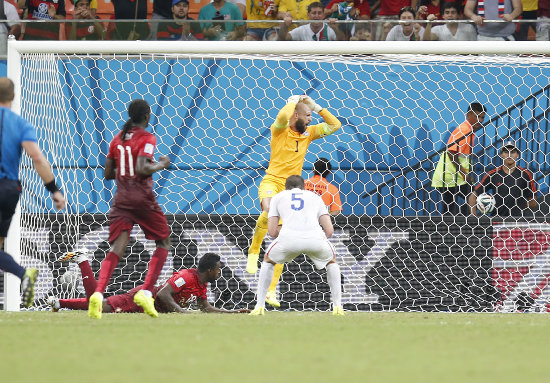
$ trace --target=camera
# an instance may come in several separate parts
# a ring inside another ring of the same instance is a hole
[[[221,11],[216,11],[216,13],[212,19],[213,20],[225,20],[225,16],[224,15],[219,12]],[[215,27],[219,26],[223,29],[225,30],[225,23],[213,23],[214,28]]]

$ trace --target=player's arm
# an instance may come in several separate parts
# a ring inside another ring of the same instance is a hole
[[[289,126],[289,121],[295,111],[296,105],[300,100],[300,96],[291,96],[287,101],[287,103],[279,112],[274,123],[273,123],[271,127],[272,131],[281,131],[285,129]]]
[[[170,160],[168,156],[160,156],[158,162],[154,162],[151,158],[144,156],[138,156],[136,166],[136,174],[144,178],[151,176],[154,173],[160,170],[166,169],[170,164]]]
[[[57,210],[61,209],[65,207],[65,199],[63,195],[59,190],[55,182],[55,178],[49,162],[36,142],[32,141],[22,141],[21,146],[32,160],[35,170],[43,181],[47,190],[51,193],[51,196]]]
[[[528,207],[533,210],[537,208],[538,204],[536,200],[536,196],[537,190],[532,174],[530,171],[526,171],[527,179],[529,187],[529,191],[532,193],[530,198],[528,202]]]
[[[281,227],[280,225],[279,227],[279,217],[277,216],[273,216],[268,218],[268,234],[273,238],[277,238],[279,234]]]
[[[197,298],[197,302],[201,310],[202,311],[208,313],[226,313],[230,314],[241,313],[248,313],[251,311],[247,309],[233,310],[231,310],[219,309],[211,305],[206,299],[202,298]]]
[[[189,313],[189,311],[184,309],[175,301],[173,297],[175,293],[175,291],[172,286],[167,282],[158,292],[156,298],[158,300],[170,311],[172,312],[185,313]]]
[[[116,161],[112,158],[107,157],[106,159],[104,171],[104,177],[106,180],[110,180],[115,179],[116,175]]]
[[[306,96],[302,98],[302,102],[309,106],[312,110],[318,113],[324,119],[324,123],[316,125],[317,131],[318,136],[327,136],[335,132],[340,129],[342,125],[340,121],[330,112],[325,108],[316,103],[310,96]]]
[[[319,222],[327,238],[327,239],[331,237],[333,235],[334,231],[333,225],[330,217],[327,213],[319,217]]]

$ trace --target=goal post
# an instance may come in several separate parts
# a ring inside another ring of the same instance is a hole
[[[329,158],[333,169],[329,180],[340,188],[344,213],[336,216],[333,242],[342,271],[343,305],[348,310],[444,311],[547,310],[550,274],[543,265],[550,242],[550,230],[540,209],[527,217],[488,217],[440,216],[440,193],[429,184],[433,171],[452,129],[464,121],[467,105],[478,101],[489,109],[483,128],[477,134],[472,167],[477,181],[489,170],[500,164],[499,151],[504,141],[513,139],[521,150],[520,165],[533,171],[539,197],[548,190],[550,172],[547,159],[550,62],[550,42],[320,42],[160,42],[156,41],[56,42],[8,41],[8,75],[16,84],[13,109],[36,127],[40,146],[54,167],[54,173],[67,199],[67,210],[56,212],[28,157],[23,158],[20,171],[23,193],[6,242],[7,250],[25,266],[37,267],[40,272],[33,309],[44,309],[47,296],[71,297],[83,295],[77,266],[55,262],[64,251],[86,248],[95,273],[108,251],[108,214],[115,183],[103,180],[103,167],[109,143],[127,118],[126,108],[131,99],[144,98],[153,108],[150,127],[157,137],[157,155],[170,155],[171,167],[155,175],[155,192],[172,228],[172,247],[160,280],[182,267],[194,267],[202,254],[214,251],[222,256],[222,276],[209,290],[209,299],[219,306],[230,308],[253,306],[257,277],[246,273],[246,254],[259,209],[258,186],[269,161],[270,125],[290,95],[306,93],[341,119],[342,129],[330,136],[313,142],[307,153],[302,176],[309,179],[316,158]],[[325,272],[316,270],[302,255],[286,267],[278,288],[284,310],[328,310],[330,300]],[[123,293],[143,282],[146,266],[155,245],[135,226],[128,249],[105,294]],[[4,310],[19,310],[19,281],[5,276],[3,296]],[[267,236],[262,247],[262,256],[271,240]]]

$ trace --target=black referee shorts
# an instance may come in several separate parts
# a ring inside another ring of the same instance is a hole
[[[6,179],[0,179],[0,237],[6,237],[8,232],[9,227],[19,199],[21,190],[21,185],[19,181]]]

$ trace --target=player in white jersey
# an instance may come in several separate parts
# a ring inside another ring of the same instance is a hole
[[[334,315],[345,315],[341,303],[341,278],[339,265],[336,263],[335,250],[328,240],[334,231],[330,216],[326,206],[321,197],[315,193],[304,189],[304,179],[297,175],[291,175],[285,182],[285,190],[275,195],[271,202],[268,215],[268,233],[275,239],[266,251],[260,271],[257,292],[257,303],[250,315],[265,315],[265,300],[268,288],[272,279],[275,264],[282,264],[291,261],[302,253],[306,254],[312,261],[317,269],[327,268],[327,280],[330,288]],[[280,218],[282,222],[282,227],[278,226]]]

